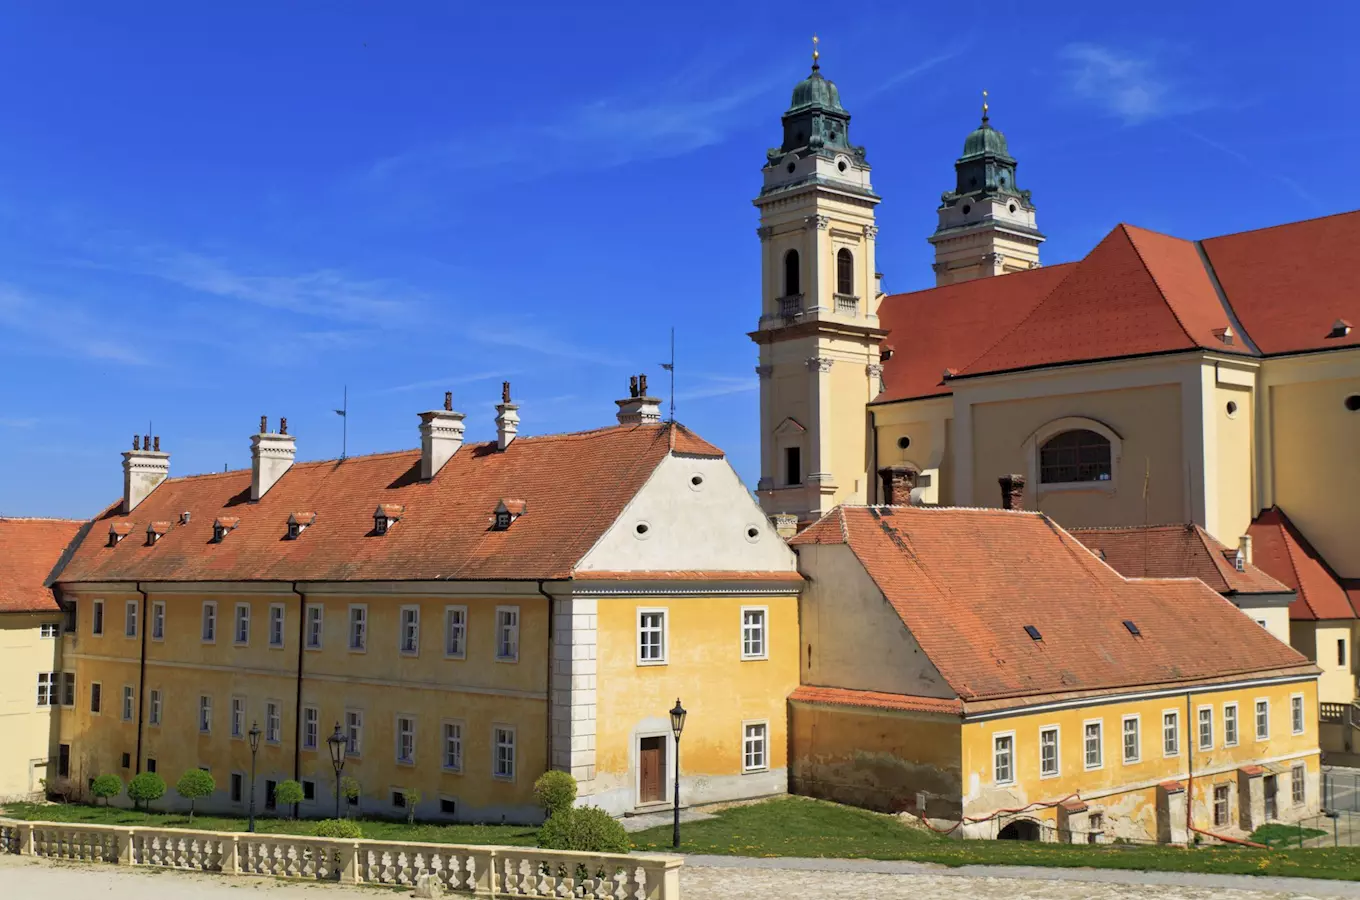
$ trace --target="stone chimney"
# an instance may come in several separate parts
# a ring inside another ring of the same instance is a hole
[[[507,380],[502,387],[502,402],[496,406],[497,416],[495,420],[497,427],[497,441],[499,450],[504,451],[512,443],[516,436],[519,422],[518,405],[511,402],[510,395],[510,384]]]
[[[443,409],[420,413],[421,457],[421,479],[426,480],[432,479],[459,449],[464,441],[464,414],[452,410],[451,392],[446,392]]]
[[[1025,476],[1018,474],[1001,475],[998,480],[1001,490],[1002,509],[1019,510],[1024,509],[1023,500],[1025,481]]]
[[[882,483],[882,505],[903,506],[910,505],[912,501],[912,492],[915,488],[918,474],[914,468],[902,465],[882,467],[879,472]]]
[[[267,430],[267,416],[262,416],[260,422],[260,432],[251,438],[252,471],[251,500],[257,501],[266,494],[293,464],[296,452],[295,437],[287,434],[287,418],[279,418],[279,432],[272,433]]]
[[[798,534],[798,519],[796,515],[785,513],[777,513],[770,517],[776,531],[780,537],[786,540],[790,540]]]
[[[645,374],[630,377],[630,398],[617,400],[618,409],[617,418],[620,425],[657,424],[661,419],[661,400],[647,395],[647,378]]]
[[[159,436],[146,435],[144,439],[134,435],[131,451],[123,451],[124,491],[122,511],[125,515],[131,513],[169,475],[169,454],[160,450]]]

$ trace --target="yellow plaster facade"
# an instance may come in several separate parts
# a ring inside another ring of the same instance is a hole
[[[0,742],[0,799],[26,799],[42,793],[41,779],[49,777],[48,765],[63,689],[59,640],[56,636],[62,617],[56,613],[0,612],[0,695],[0,732],[5,736]]]

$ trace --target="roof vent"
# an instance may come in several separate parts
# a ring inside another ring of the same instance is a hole
[[[1103,561],[1107,561],[1106,551],[1102,548],[1097,550],[1099,558]]]
[[[400,504],[386,503],[378,506],[374,514],[374,534],[379,535],[385,535],[401,518],[404,513],[404,506]]]
[[[155,521],[148,524],[147,531],[146,546],[153,546],[161,537],[169,531],[171,527],[171,523],[167,521]]]
[[[1329,338],[1339,338],[1348,336],[1352,330],[1352,325],[1348,320],[1340,318],[1332,325],[1331,330],[1327,336]]]
[[[179,521],[181,525],[188,525],[191,520],[191,515],[190,511],[185,510],[180,514]]]
[[[1225,326],[1224,328],[1214,329],[1212,334],[1224,344],[1230,346],[1234,344],[1235,338],[1235,333],[1231,326]]]
[[[112,522],[110,526],[107,546],[111,547],[115,546],[125,537],[130,534],[133,528],[133,523],[125,521]]]
[[[296,512],[290,515],[287,525],[287,539],[292,540],[298,538],[303,531],[315,522],[316,516],[316,512]]]
[[[494,512],[492,523],[493,530],[502,531],[507,530],[513,522],[527,511],[527,502],[523,500],[503,499],[499,503]]]
[[[1131,620],[1123,620],[1122,624],[1132,636],[1138,637],[1141,636],[1141,632],[1137,625]]]
[[[1042,641],[1042,635],[1036,627],[1032,625],[1025,625],[1024,630],[1033,641]]]

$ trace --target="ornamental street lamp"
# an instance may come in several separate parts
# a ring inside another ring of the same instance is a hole
[[[678,697],[676,704],[669,714],[675,741],[674,782],[674,795],[673,848],[678,850],[680,846],[680,790],[679,745],[687,714]]]
[[[251,770],[249,792],[249,814],[248,831],[253,833],[255,829],[255,794],[256,772],[256,757],[262,732],[258,727],[258,723],[254,722],[248,734],[251,757]]]
[[[344,766],[347,747],[347,740],[341,729],[340,725],[337,721],[333,734],[327,740],[336,779],[336,806],[335,817],[338,821],[341,817],[341,776]]]

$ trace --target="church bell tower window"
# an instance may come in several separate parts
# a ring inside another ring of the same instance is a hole
[[[841,248],[837,254],[837,293],[842,295],[849,296],[854,294],[854,262],[852,252],[847,248]]]
[[[790,249],[784,256],[784,296],[792,296],[800,293],[800,261],[798,251]]]

